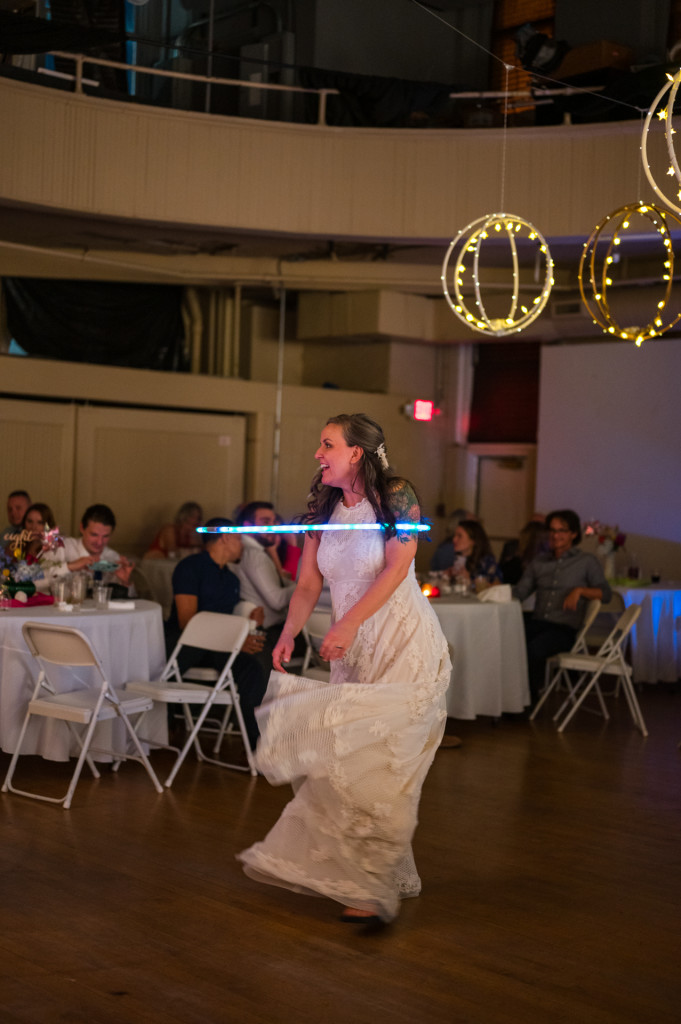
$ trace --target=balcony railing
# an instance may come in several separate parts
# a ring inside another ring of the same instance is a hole
[[[301,86],[195,74],[187,72],[148,67],[117,61],[61,51],[52,51],[47,55],[61,61],[71,61],[74,69],[72,75],[66,72],[45,67],[37,69],[40,74],[74,81],[74,93],[83,94],[84,86],[95,89],[100,83],[84,74],[85,65],[113,69],[138,76],[149,76],[153,78],[202,84],[205,91],[204,111],[210,113],[212,90],[219,86],[242,90],[254,90],[272,94],[302,95],[316,97],[317,103],[316,124],[326,125],[327,96],[338,95],[338,90],[327,88],[314,89]]]

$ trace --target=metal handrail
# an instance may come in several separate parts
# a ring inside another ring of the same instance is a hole
[[[74,71],[75,92],[81,95],[83,91],[83,85],[90,81],[83,78],[83,64],[109,67],[132,72],[176,79],[201,82],[207,85],[225,85],[251,89],[260,89],[268,91],[293,92],[316,95],[319,101],[317,125],[326,125],[327,96],[340,94],[337,89],[327,88],[318,89],[274,83],[267,83],[211,76],[146,67],[107,59],[59,51],[49,51],[50,56],[73,61],[75,66]],[[62,72],[59,77],[64,77]]]
[[[40,68],[41,73],[74,80],[76,94],[82,94],[84,85],[94,86],[100,84],[83,77],[83,67],[85,63],[160,77],[204,83],[208,89],[213,84],[277,92],[312,94],[319,98],[317,125],[326,125],[327,96],[339,94],[339,90],[332,88],[315,88],[221,77],[147,67],[113,60],[60,51],[49,51],[49,56],[71,60],[75,66],[75,74],[70,77],[67,73]],[[529,98],[537,105],[551,101],[554,96],[570,96],[603,91],[603,86],[580,87],[575,85],[551,89],[486,90],[478,91],[452,92],[448,95],[451,100],[484,99],[512,99]]]

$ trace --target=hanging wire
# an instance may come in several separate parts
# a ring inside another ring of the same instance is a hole
[[[504,102],[502,148],[501,171],[501,184],[500,211],[504,213],[505,207],[505,190],[506,168],[508,116],[508,95],[505,96]],[[505,64],[505,93],[508,94],[509,78],[510,71],[513,69],[511,65]]]
[[[642,202],[642,194],[641,190],[643,165],[642,142],[639,146],[639,152],[640,154],[637,167],[637,195],[639,203]],[[640,113],[641,127],[641,138],[642,138],[645,122],[645,114],[642,110]]]

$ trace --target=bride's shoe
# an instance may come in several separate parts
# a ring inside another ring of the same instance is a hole
[[[381,918],[376,914],[366,911],[361,911],[354,908],[345,908],[341,914],[339,920],[345,923],[350,923],[362,925],[383,923]]]

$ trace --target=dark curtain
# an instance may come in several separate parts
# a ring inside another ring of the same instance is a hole
[[[4,278],[2,284],[5,295],[8,327],[12,336],[29,355],[53,359],[151,369],[187,370],[183,351],[183,325],[181,313],[182,289],[176,286],[19,278]]]
[[[483,343],[478,346],[473,388],[470,423],[468,439],[470,443],[535,443],[537,438],[540,352],[541,346],[536,343],[508,341],[496,343]]]
[[[52,19],[48,20],[0,11],[0,53],[4,59],[13,54],[39,54],[53,50],[86,54],[108,60],[125,61],[124,0],[51,0]],[[126,76],[123,70],[104,66],[84,64],[85,77],[97,81],[107,90],[124,95],[127,91]],[[67,59],[55,58],[55,70],[68,74],[73,74],[73,63]]]
[[[366,76],[313,68],[300,68],[299,73],[300,85],[307,88],[333,88],[339,90],[340,96],[329,96],[327,102],[327,121],[328,125],[403,127],[418,127],[437,123],[450,103],[449,96],[457,87],[436,83],[421,82],[374,76]],[[309,107],[309,120],[317,120],[317,100],[312,98]]]
[[[121,41],[121,28],[113,32],[108,28],[48,20],[0,10],[0,53],[5,55],[14,54],[37,54],[55,50],[66,50],[72,52],[86,52],[94,48],[113,45],[120,47]],[[121,58],[119,49],[114,59]]]

